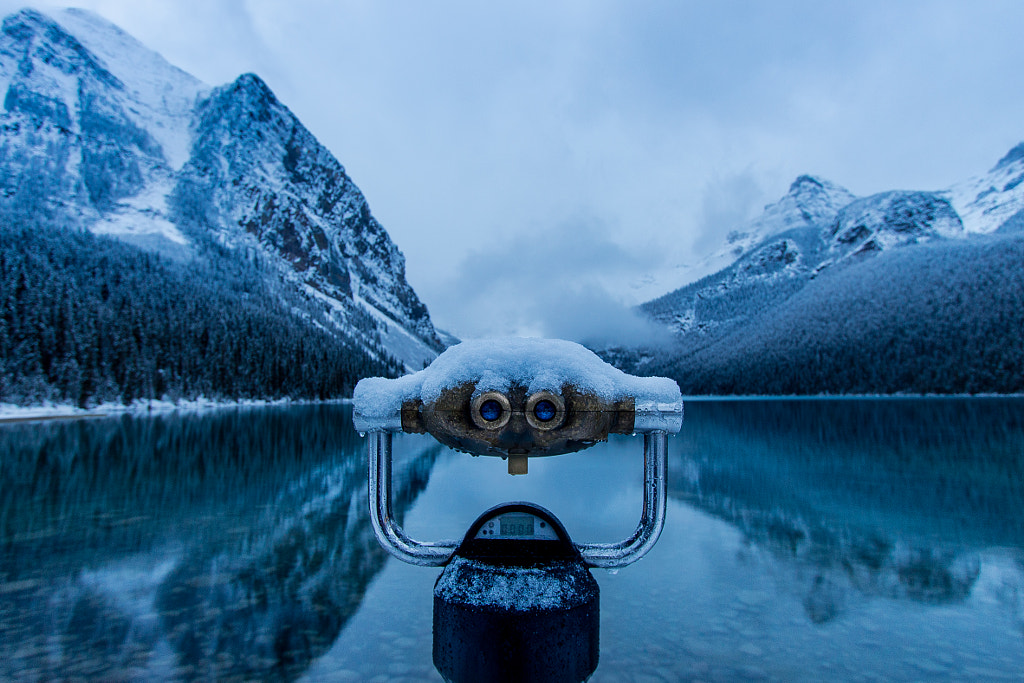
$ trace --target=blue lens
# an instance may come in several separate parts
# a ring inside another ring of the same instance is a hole
[[[539,421],[546,422],[551,420],[555,417],[557,410],[553,402],[545,399],[537,402],[534,407],[534,414]]]
[[[502,412],[502,405],[497,401],[492,399],[490,400],[484,401],[480,408],[480,413],[484,420],[491,422],[498,420],[501,416]]]

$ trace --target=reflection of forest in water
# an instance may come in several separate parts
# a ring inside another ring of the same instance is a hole
[[[811,621],[826,622],[841,612],[851,591],[930,603],[957,602],[966,598],[980,575],[981,552],[998,547],[1004,565],[1006,601],[1024,619],[1024,477],[1024,400],[1011,398],[912,400],[691,401],[686,404],[686,424],[676,442],[670,482],[671,495],[737,525],[748,540],[809,575],[804,604]]]
[[[32,680],[82,676],[110,680],[161,677],[192,679],[292,679],[330,646],[359,605],[370,581],[382,568],[386,557],[373,536],[367,509],[365,442],[354,433],[348,406],[324,405],[216,411],[188,416],[168,415],[6,426],[0,429],[0,598],[0,678]],[[440,447],[428,447],[404,464],[395,464],[395,507],[400,515],[424,488]]]

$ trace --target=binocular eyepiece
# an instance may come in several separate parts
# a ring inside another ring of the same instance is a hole
[[[508,340],[474,340],[449,348],[422,372],[392,380],[377,378],[361,380],[355,391],[355,425],[361,431],[402,431],[408,433],[427,433],[446,446],[475,455],[494,455],[510,458],[510,473],[525,473],[527,457],[558,455],[578,451],[608,439],[607,435],[679,431],[682,420],[682,402],[678,387],[672,380],[654,377],[635,377],[623,373],[578,344],[560,340],[516,339]]]
[[[575,385],[565,384],[554,391],[546,389],[532,392],[522,385],[514,385],[505,391],[492,390],[480,391],[471,381],[446,390],[434,401],[425,404],[419,399],[404,401],[401,411],[401,430],[408,433],[429,433],[440,442],[454,449],[478,455],[521,456],[545,456],[575,452],[607,439],[609,433],[631,434],[634,429],[634,401],[631,397],[613,401],[605,400],[591,393],[581,392]]]
[[[565,421],[565,403],[561,396],[547,391],[540,391],[528,397],[525,404],[525,412],[521,411],[530,427],[544,432],[560,427]],[[500,430],[508,424],[512,414],[511,402],[504,393],[493,391],[488,391],[480,394],[473,399],[470,406],[470,415],[473,422],[478,427],[489,430]]]

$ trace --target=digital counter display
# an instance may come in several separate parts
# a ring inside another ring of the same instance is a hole
[[[505,515],[500,518],[500,536],[520,537],[531,536],[535,535],[534,517],[527,515],[517,516],[509,515]]]
[[[522,541],[556,541],[560,538],[554,527],[543,519],[528,513],[516,511],[497,514],[483,522],[475,535],[475,539]]]

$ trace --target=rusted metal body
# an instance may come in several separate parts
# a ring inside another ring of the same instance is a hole
[[[634,431],[634,400],[629,398],[615,402],[605,401],[591,394],[581,392],[571,385],[562,386],[560,393],[543,391],[528,395],[526,387],[514,386],[507,392],[477,392],[474,383],[466,383],[444,391],[436,401],[426,404],[418,400],[404,402],[401,411],[401,430],[408,433],[428,433],[443,444],[457,450],[477,455],[516,456],[548,456],[575,452],[607,440],[609,433],[630,434]],[[487,401],[494,401],[499,407],[499,417],[489,421],[482,416],[483,408]],[[553,416],[545,421],[537,417],[537,405],[546,400],[553,407]]]

